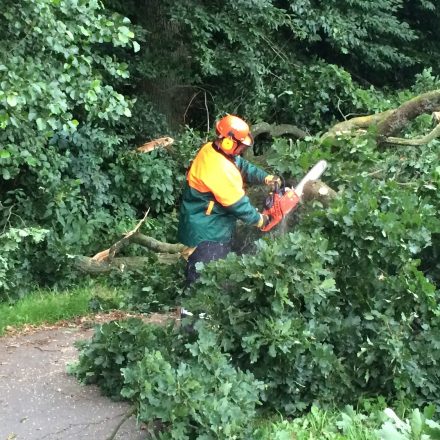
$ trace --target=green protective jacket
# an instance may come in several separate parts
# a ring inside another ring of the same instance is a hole
[[[238,219],[249,225],[256,225],[260,219],[260,214],[245,194],[243,187],[244,183],[253,184],[262,184],[268,174],[263,170],[251,164],[240,156],[228,157],[222,153],[211,143],[206,143],[198,152],[188,171],[180,209],[178,236],[179,241],[189,247],[196,247],[203,241],[226,242],[231,239]]]

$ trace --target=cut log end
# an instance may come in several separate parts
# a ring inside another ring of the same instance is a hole
[[[324,206],[328,206],[331,200],[336,197],[337,193],[323,182],[319,180],[314,181],[310,181],[304,186],[303,199],[305,201],[317,200],[323,204]]]
[[[162,137],[164,138],[159,138],[145,143],[136,149],[136,152],[141,153],[147,153],[159,148],[171,149],[169,148],[174,144],[174,139],[170,137]]]

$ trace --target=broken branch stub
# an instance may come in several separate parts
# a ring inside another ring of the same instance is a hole
[[[141,153],[147,153],[159,148],[164,148],[168,150],[170,150],[174,142],[174,139],[170,137],[162,137],[164,138],[159,138],[145,143],[139,147],[136,148],[136,152]]]
[[[132,230],[125,234],[123,238],[112,245],[109,249],[99,252],[92,257],[93,260],[98,261],[104,261],[113,258],[120,249],[130,242],[131,238],[138,233],[141,226],[145,221],[149,213],[150,209],[148,209],[144,216]]]

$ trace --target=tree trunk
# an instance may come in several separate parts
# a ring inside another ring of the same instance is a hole
[[[418,116],[426,113],[430,114],[440,109],[440,90],[435,90],[418,96],[406,102],[385,118],[378,123],[378,136],[381,142],[384,142],[387,137],[392,136],[398,133],[413,120]]]
[[[191,62],[187,47],[185,45],[184,39],[180,38],[181,29],[177,23],[169,19],[168,15],[167,4],[159,0],[145,0],[139,4],[139,12],[137,18],[144,28],[148,30],[148,46],[159,59],[157,76],[145,78],[142,84],[144,90],[153,104],[166,118],[169,125],[172,129],[177,130],[185,124],[184,116],[189,103],[196,90],[192,85],[182,84],[182,77],[178,74],[184,70],[184,66]],[[165,61],[161,60],[164,46],[167,48],[168,57]]]

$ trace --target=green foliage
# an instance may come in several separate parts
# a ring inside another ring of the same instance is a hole
[[[335,1],[204,1],[197,0],[144,2],[108,0],[109,11],[98,1],[26,0],[19,5],[6,0],[0,12],[0,245],[0,301],[20,297],[34,284],[69,282],[68,254],[92,254],[117,238],[150,207],[151,212],[143,229],[160,239],[172,241],[175,235],[177,206],[190,158],[205,138],[188,127],[182,135],[169,131],[187,123],[210,130],[213,118],[222,113],[243,113],[249,121],[288,122],[316,132],[349,115],[384,111],[428,89],[439,88],[437,42],[439,6],[427,0]],[[255,255],[233,256],[207,266],[187,305],[191,311],[208,313],[209,319],[192,335],[180,335],[171,327],[151,327],[137,320],[101,326],[90,343],[84,343],[76,374],[81,380],[98,383],[107,393],[135,399],[141,420],[161,419],[165,427],[162,438],[250,438],[247,421],[252,419],[260,395],[267,406],[292,414],[316,404],[351,403],[360,394],[410,399],[421,405],[438,401],[440,250],[438,140],[423,148],[401,148],[397,152],[378,149],[372,131],[354,141],[341,135],[331,145],[311,136],[295,143],[276,139],[270,165],[278,173],[295,180],[320,158],[330,159],[326,181],[342,193],[325,212],[318,203],[298,210],[296,232],[260,241]],[[117,303],[143,312],[171,306],[181,299],[182,267],[160,267],[153,258],[148,272],[112,275],[112,281],[131,289]],[[391,421],[382,429],[401,438],[431,434],[432,423],[415,412],[408,423]],[[143,154],[131,153],[141,143],[163,134],[177,137],[173,149]],[[428,117],[419,117],[404,134],[427,133],[433,126]],[[337,424],[338,434],[357,426],[362,418],[350,413]],[[396,92],[377,87],[384,84],[397,91],[417,75],[413,88]],[[313,410],[316,421],[326,416],[321,410]]]
[[[389,408],[384,411],[388,419],[383,425],[379,432],[381,440],[434,440],[440,438],[440,424],[432,420],[435,413],[435,407],[429,406],[424,409],[423,414],[418,408],[412,411],[408,419],[402,420]]]
[[[143,101],[151,100],[153,108],[164,113],[171,124],[190,122],[196,126],[205,128],[213,117],[224,112],[245,114],[250,121],[264,120],[271,122],[295,123],[306,129],[322,129],[323,124],[347,114],[364,112],[373,107],[359,106],[361,95],[381,95],[371,84],[399,89],[404,84],[408,87],[415,74],[432,66],[438,75],[438,50],[432,43],[432,36],[437,34],[435,17],[439,15],[439,7],[431,2],[402,0],[313,2],[309,0],[272,2],[267,0],[251,2],[236,1],[210,2],[191,0],[176,3],[168,0],[140,5],[134,1],[106,0],[109,7],[130,17],[148,37],[134,61],[132,56],[127,57],[136,80],[143,92]],[[351,75],[362,87],[351,84]],[[420,24],[427,22],[426,29]]]
[[[98,326],[91,341],[81,341],[77,344],[81,351],[78,363],[70,366],[70,370],[77,378],[86,383],[95,383],[100,386],[104,393],[115,398],[120,398],[120,392],[124,384],[124,380],[121,374],[121,369],[142,359],[144,354],[145,347],[155,350],[161,347],[165,350],[170,347],[175,336],[171,327],[167,327],[156,325],[145,325],[139,318],[131,318],[125,321],[115,321]]]
[[[210,323],[218,330],[222,347],[233,354],[233,359],[241,368],[250,370],[269,386],[263,395],[269,405],[290,413],[304,408],[316,401],[325,404],[350,401],[351,397],[363,394],[383,394],[398,398],[408,397],[421,404],[438,401],[440,377],[435,366],[438,362],[439,326],[438,286],[432,283],[420,269],[420,258],[425,250],[433,246],[433,239],[439,232],[438,208],[408,188],[393,181],[372,181],[372,177],[354,177],[339,198],[325,211],[313,211],[309,217],[303,217],[298,232],[259,243],[255,255],[238,257],[232,254],[225,260],[209,264],[203,271],[201,281],[187,306],[190,310],[206,312],[211,318]]]
[[[123,47],[133,38],[127,19],[106,13],[98,1],[82,2],[39,0],[26,0],[17,8],[15,2],[7,1],[0,12],[1,35],[0,66],[1,75],[0,90],[0,152],[2,209],[0,223],[4,229],[37,227],[50,230],[46,243],[46,249],[38,257],[46,260],[44,265],[27,266],[27,272],[35,278],[39,277],[47,282],[59,280],[65,254],[81,250],[85,253],[99,240],[97,231],[113,223],[112,214],[108,207],[114,205],[117,211],[132,215],[134,211],[129,207],[118,207],[113,195],[107,193],[110,181],[106,175],[107,162],[121,145],[116,133],[110,129],[120,118],[130,116],[130,103],[110,84],[128,76],[126,66],[107,54],[103,47]],[[28,261],[30,248],[24,249],[17,259]],[[17,268],[12,278],[24,277],[24,273]]]
[[[359,410],[355,411],[350,405],[341,410],[331,411],[321,409],[317,406],[312,406],[310,410],[302,416],[291,420],[284,420],[273,422],[257,429],[255,436],[256,440],[274,439],[279,440],[289,440],[293,437],[299,440],[319,440],[324,438],[328,440],[381,440],[376,431],[381,424],[383,417],[380,410],[368,411],[367,414]]]
[[[224,260],[209,264],[205,269],[193,300],[189,300],[188,309],[206,312],[211,318],[209,322],[218,327],[221,346],[233,355],[233,359],[243,369],[249,369],[268,386],[262,395],[268,404],[288,412],[304,409],[318,395],[321,402],[335,401],[349,397],[344,386],[350,381],[341,358],[337,356],[333,349],[341,319],[340,313],[335,313],[340,301],[333,274],[328,268],[336,257],[336,253],[328,249],[328,241],[317,233],[309,234],[293,233],[272,242],[259,242],[256,255],[239,257],[231,255]]]
[[[290,421],[282,420],[278,422],[266,423],[254,433],[254,439],[259,440],[271,439],[288,440],[293,437],[299,440],[318,440],[323,438],[331,440],[425,440],[434,440],[439,438],[440,426],[435,420],[435,408],[431,406],[425,407],[423,412],[418,409],[412,410],[402,421],[391,408],[384,408],[381,403],[381,408],[365,408],[355,410],[352,406],[347,406],[342,410],[327,411],[314,406],[304,416],[296,418]],[[367,404],[367,400],[360,403]]]
[[[107,1],[108,11],[96,0],[84,3],[66,1],[26,0],[19,9],[8,0],[0,13],[1,32],[0,83],[0,165],[2,210],[0,220],[1,228],[39,227],[50,230],[42,256],[50,263],[31,267],[36,280],[52,284],[69,278],[65,254],[91,254],[104,239],[111,241],[108,231],[115,231],[125,219],[138,217],[150,206],[152,216],[172,212],[179,199],[185,168],[201,140],[199,135],[187,130],[177,142],[173,151],[139,155],[129,153],[139,144],[155,136],[170,134],[166,119],[175,130],[189,121],[196,127],[210,128],[213,117],[222,112],[244,112],[250,121],[291,122],[311,130],[320,130],[336,118],[355,112],[380,111],[391,107],[398,99],[384,99],[384,92],[371,86],[359,87],[348,72],[371,72],[373,76],[388,63],[397,71],[397,67],[427,57],[408,56],[407,45],[413,45],[415,35],[411,26],[422,32],[416,21],[407,16],[408,2],[334,2],[324,5],[307,2],[203,2],[191,0],[178,3],[168,1],[147,3]],[[415,73],[425,67],[413,92],[438,84],[436,69],[422,63]],[[428,10],[437,15],[437,7],[427,2],[417,2],[417,15],[425,17]],[[130,16],[131,20],[110,11],[116,10]],[[21,259],[29,258],[24,250]]]
[[[129,123],[133,102],[120,93],[128,78],[128,64],[117,60],[127,56],[124,47],[130,45],[134,36],[129,20],[105,10],[98,1],[83,3],[64,1],[28,0],[18,10],[12,2],[5,3],[0,14],[2,42],[0,60],[1,81],[0,86],[0,163],[1,197],[0,226],[6,233],[9,228],[24,229],[41,228],[49,231],[43,246],[39,246],[37,254],[31,246],[22,246],[14,252],[14,260],[6,261],[7,256],[3,254],[4,264],[16,268],[8,272],[9,284],[29,283],[64,284],[71,279],[67,254],[92,254],[106,242],[116,241],[122,223],[136,219],[150,207],[152,215],[174,211],[184,179],[184,171],[198,136],[190,131],[176,144],[177,149],[172,154],[160,151],[145,155],[128,153],[138,145],[130,143],[139,138]],[[159,114],[147,124],[153,133],[163,123]],[[142,120],[153,114],[146,106],[137,109]]]
[[[252,374],[239,371],[230,365],[228,357],[219,350],[215,336],[199,326],[199,337],[197,342],[186,345],[188,360],[169,359],[169,354],[162,350],[158,351],[148,347],[142,359],[134,365],[123,369],[124,387],[120,395],[135,400],[138,405],[138,418],[147,423],[157,419],[165,425],[159,439],[215,439],[248,438],[251,428],[250,423],[255,415],[255,407],[258,402],[258,393],[263,385],[254,380]]]
[[[412,87],[412,91],[416,94],[418,94],[432,90],[440,89],[440,80],[439,73],[434,74],[432,68],[430,67],[425,69],[419,74],[415,75],[415,83]]]
[[[358,1],[331,1],[317,4],[309,0],[300,1],[286,1],[292,13],[292,28],[294,33],[301,40],[312,43],[321,42],[323,47],[330,47],[341,56],[345,57],[344,62],[348,64],[352,62],[359,68],[366,65],[377,71],[388,69],[398,64],[405,65],[414,63],[413,59],[406,54],[403,45],[410,43],[416,39],[416,34],[405,21],[400,18],[399,12],[405,2],[401,0]]]
[[[17,176],[24,165],[33,171],[42,172],[48,167],[48,155],[44,154],[50,140],[55,134],[69,136],[76,132],[78,125],[100,120],[109,121],[116,120],[129,112],[128,103],[111,86],[104,84],[101,70],[114,77],[127,76],[124,66],[93,50],[96,44],[107,43],[123,46],[127,42],[120,38],[122,29],[128,30],[120,17],[110,17],[103,14],[99,3],[94,1],[84,4],[68,2],[34,1],[28,0],[18,10],[12,2],[6,2],[0,15],[2,22],[2,53],[1,66],[4,73],[0,95],[2,110],[3,129],[2,134],[3,158],[8,159],[4,164],[3,179],[8,180]]]
[[[344,349],[357,357],[351,368],[359,377],[363,377],[370,391],[376,388],[389,390],[390,394],[411,395],[422,403],[436,401],[436,373],[432,363],[435,359],[427,359],[423,353],[434,350],[438,343],[438,319],[439,309],[436,288],[418,268],[421,250],[432,245],[431,235],[440,231],[435,207],[420,199],[414,194],[392,182],[383,183],[375,182],[374,192],[370,179],[361,179],[358,187],[354,180],[342,199],[338,200],[328,212],[325,230],[332,238],[332,248],[338,252],[342,266],[336,270],[336,279],[342,298],[346,298],[347,322],[355,325]],[[357,363],[365,356],[363,363]],[[347,355],[347,365],[351,361]],[[348,348],[353,343],[353,349]]]
[[[157,149],[147,154],[135,154],[131,152],[119,155],[114,163],[110,165],[110,173],[113,183],[111,187],[112,193],[117,194],[121,203],[139,210],[148,205],[152,210],[152,214],[162,214],[170,211],[179,200],[185,179],[185,172],[193,156],[202,143],[201,135],[189,129],[180,136],[172,150]]]
[[[174,175],[178,174],[173,172],[173,162],[166,154],[159,151],[148,154],[135,155],[130,153],[119,157],[114,165],[112,165],[112,174],[114,174],[115,186],[115,192],[121,195],[121,201],[130,206],[137,206],[142,207],[149,206],[155,212],[160,212],[168,209],[176,203],[175,195],[180,194],[176,191]]]
[[[436,2],[428,0],[416,0],[414,1],[404,1],[401,16],[406,20],[416,33],[418,38],[412,45],[411,56],[415,58],[420,64],[433,67],[436,75],[440,74],[438,63],[438,47],[436,43],[440,35],[438,24],[440,17],[440,11],[439,6]]]
[[[207,328],[207,321],[196,324],[197,338],[177,332],[171,327],[163,327],[145,324],[137,318],[100,325],[91,341],[81,343],[80,362],[70,370],[83,381],[97,383],[115,398],[127,398],[133,402],[137,410],[138,418],[156,433],[157,438],[168,439],[177,438],[206,439],[252,438],[256,440],[274,438],[281,440],[288,439],[294,434],[299,439],[317,439],[326,438],[335,440],[438,439],[438,425],[434,420],[434,407],[426,407],[422,413],[416,408],[403,421],[389,408],[385,409],[385,399],[363,400],[356,412],[351,405],[340,411],[327,410],[314,406],[304,415],[289,421],[277,422],[268,418],[264,423],[255,417],[262,383],[255,380],[252,374],[242,372],[230,364],[231,358],[219,349],[217,335]]]
[[[70,369],[79,379],[87,383],[97,383],[105,393],[116,398],[128,398],[137,405],[139,419],[147,423],[159,420],[164,426],[160,438],[182,438],[229,439],[246,435],[251,428],[249,422],[253,419],[262,384],[254,380],[252,374],[239,371],[230,365],[228,356],[219,350],[215,334],[198,324],[199,339],[195,342],[187,343],[188,339],[174,330],[173,325],[168,326],[148,325],[136,318],[125,321],[113,322],[100,326],[91,341],[80,343],[81,352],[79,362]]]
[[[184,264],[182,263],[170,266],[159,264],[153,260],[151,266],[142,273],[134,273],[124,274],[127,281],[128,287],[127,291],[121,301],[120,306],[132,310],[143,313],[155,311],[164,311],[175,307],[180,301],[184,288]],[[120,286],[122,276],[115,273],[112,283]]]
[[[35,258],[35,244],[44,241],[49,231],[44,229],[32,228],[25,228],[19,229],[15,228],[11,228],[0,234],[0,246],[2,250],[0,257],[0,302],[7,299],[10,300],[17,297],[21,297],[28,292],[33,281],[32,273],[30,271]],[[20,278],[15,276],[17,272],[21,274]],[[26,255],[25,259],[22,255]]]

